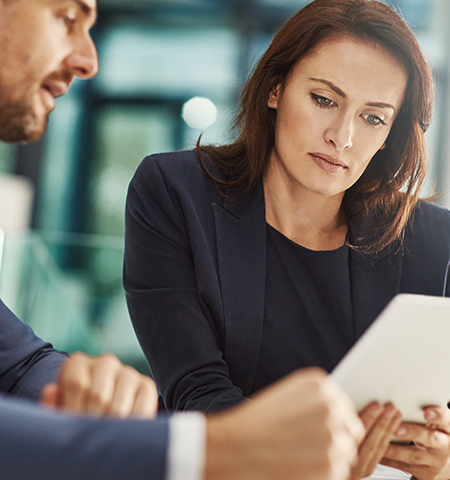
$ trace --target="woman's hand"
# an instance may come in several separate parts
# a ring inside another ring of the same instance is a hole
[[[358,463],[352,468],[351,480],[356,480],[371,475],[377,465],[385,455],[394,434],[401,423],[401,413],[390,403],[383,406],[376,402],[373,402],[368,405],[359,413],[366,430],[366,434],[359,446],[359,456]]]
[[[410,473],[419,480],[448,480],[450,476],[450,411],[445,408],[432,406],[424,408],[424,416],[427,423],[423,425],[411,423],[402,423],[397,431],[396,436],[415,443],[412,445],[390,445],[384,457],[382,463],[386,465],[404,470]]]
[[[73,414],[86,414],[102,417],[123,417],[152,418],[157,414],[158,394],[155,384],[152,379],[139,373],[133,368],[122,364],[114,355],[106,354],[93,357],[77,351],[60,368],[56,382],[45,386],[42,391],[40,400],[42,405],[54,409],[60,409]]]

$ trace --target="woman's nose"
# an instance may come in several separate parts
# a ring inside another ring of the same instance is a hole
[[[332,125],[326,130],[325,135],[325,139],[327,143],[333,144],[336,150],[340,151],[348,149],[352,147],[353,143],[353,131],[354,129],[353,122],[350,118],[346,118],[343,116],[338,117],[340,118],[336,118]]]

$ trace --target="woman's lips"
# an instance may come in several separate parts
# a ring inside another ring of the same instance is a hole
[[[338,173],[348,169],[347,165],[343,162],[335,158],[325,154],[319,153],[309,153],[312,157],[315,163],[323,170],[329,173]]]

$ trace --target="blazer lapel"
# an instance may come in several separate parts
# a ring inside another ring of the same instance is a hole
[[[265,212],[262,185],[245,203],[226,202],[222,205],[213,204],[217,241],[219,272],[223,301],[226,337],[224,357],[229,367],[230,379],[243,390],[244,395],[249,396],[256,370],[262,339],[264,308],[266,252],[266,231]]]

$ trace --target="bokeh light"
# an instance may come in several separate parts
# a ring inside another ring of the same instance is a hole
[[[192,128],[203,130],[213,125],[217,118],[217,109],[214,103],[210,99],[202,97],[193,97],[184,104],[182,110],[182,116],[186,123]]]

